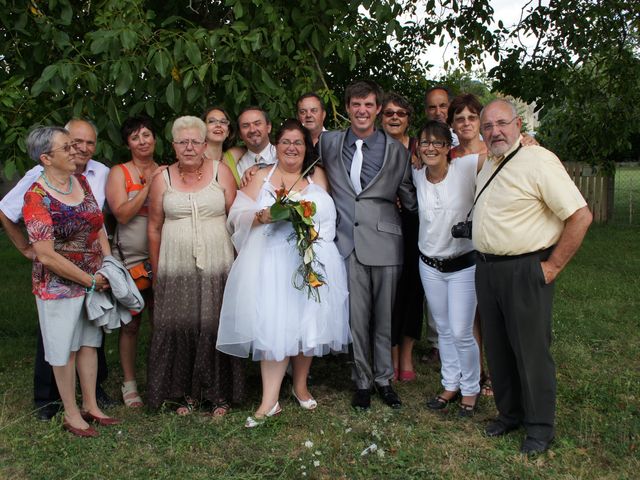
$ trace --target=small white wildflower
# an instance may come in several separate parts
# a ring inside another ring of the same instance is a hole
[[[324,435],[324,432],[321,428],[320,433],[322,435]]]
[[[350,427],[346,429],[345,432],[346,433],[350,433],[352,430],[352,428]]]
[[[305,465],[301,465],[301,470],[305,470],[306,468],[306,466]]]
[[[309,449],[313,448],[314,445],[312,441],[308,440],[304,442],[304,446]]]
[[[385,457],[385,453],[384,449],[379,449],[376,451],[376,455],[380,458],[384,458]]]
[[[306,476],[306,472],[302,472],[302,476]]]
[[[378,448],[376,444],[374,443],[373,443],[370,445],[362,451],[360,455],[363,456],[367,455],[370,453],[376,452],[376,451]]]
[[[320,461],[316,460],[315,459],[313,463],[314,467],[319,467],[320,465]]]
[[[322,452],[318,450],[317,449],[314,453],[314,455],[321,456],[322,454]]]

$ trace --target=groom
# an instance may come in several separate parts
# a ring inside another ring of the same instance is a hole
[[[354,367],[352,377],[357,389],[351,402],[354,408],[369,409],[372,386],[376,389],[382,400],[392,408],[401,408],[401,401],[389,383],[394,374],[391,352],[391,321],[398,281],[402,268],[403,255],[401,222],[396,205],[398,196],[405,208],[411,211],[417,210],[415,191],[411,181],[409,153],[402,145],[382,131],[375,128],[375,120],[382,107],[382,89],[372,81],[358,81],[348,86],[345,93],[345,103],[351,126],[345,131],[324,132],[321,136],[319,152],[329,180],[338,215],[337,222],[336,244],[345,261],[349,279],[350,321],[353,340]]]

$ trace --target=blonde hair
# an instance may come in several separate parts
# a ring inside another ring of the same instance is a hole
[[[205,141],[207,131],[205,123],[199,118],[194,116],[181,116],[174,121],[171,131],[173,139],[175,139],[180,131],[187,129],[197,129],[201,136],[200,140]]]

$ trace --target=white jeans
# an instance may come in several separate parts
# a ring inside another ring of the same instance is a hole
[[[426,297],[437,328],[441,363],[442,386],[449,391],[457,391],[459,388],[463,396],[471,396],[479,393],[480,369],[479,348],[473,334],[473,328],[476,306],[477,305],[474,278],[476,265],[456,272],[444,273],[419,261],[419,270]]]

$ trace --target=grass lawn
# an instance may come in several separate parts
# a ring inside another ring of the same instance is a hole
[[[44,424],[32,416],[32,366],[37,318],[30,289],[30,266],[15,251],[0,231],[0,415],[0,478],[66,479],[119,478],[144,479],[260,479],[265,478],[462,479],[485,478],[527,479],[640,478],[640,253],[638,228],[594,226],[588,234],[585,245],[558,281],[554,314],[554,348],[558,379],[557,437],[549,453],[530,460],[518,454],[522,431],[495,440],[483,437],[483,426],[496,412],[491,398],[482,398],[480,412],[471,420],[458,419],[455,411],[440,416],[426,410],[423,402],[439,390],[439,373],[425,364],[418,364],[418,381],[397,387],[405,406],[394,412],[374,398],[370,412],[356,413],[350,409],[349,368],[342,357],[316,360],[312,369],[315,384],[310,388],[320,403],[316,412],[303,412],[289,397],[290,386],[284,386],[281,396],[283,414],[259,428],[247,431],[242,423],[258,404],[260,383],[256,365],[250,364],[248,381],[254,388],[246,404],[237,407],[225,418],[211,419],[198,414],[181,418],[170,412],[154,413],[114,408],[108,413],[126,420],[120,427],[100,428],[99,439],[77,439],[61,430],[61,418]],[[117,336],[106,338],[110,377],[105,388],[116,398],[121,375],[117,358]],[[144,373],[146,349],[143,345],[138,368]],[[427,347],[420,342],[415,350],[418,358]],[[372,443],[377,445],[377,451],[361,454]],[[148,342],[148,328],[141,343]]]

